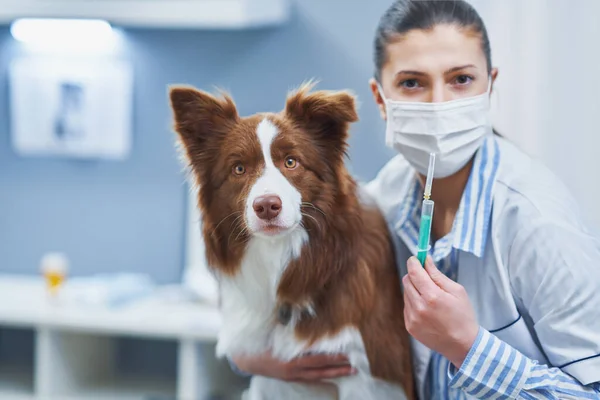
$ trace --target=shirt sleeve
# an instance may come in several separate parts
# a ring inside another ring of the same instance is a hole
[[[451,363],[448,372],[450,379],[450,387],[461,390],[478,399],[496,398],[503,399],[561,399],[565,398],[588,399],[600,399],[600,384],[596,383],[584,385],[558,368],[538,364],[481,327],[477,338],[461,367],[458,371]]]
[[[508,269],[514,296],[521,304],[532,322],[533,329],[549,364],[558,368],[585,385],[600,381],[600,244],[597,239],[579,227],[549,223],[539,224],[532,220],[529,229],[517,235],[511,248],[508,259]]]
[[[237,365],[229,358],[227,358],[227,360],[232,371],[237,375],[243,377],[251,377],[252,375],[243,371],[237,367]]]

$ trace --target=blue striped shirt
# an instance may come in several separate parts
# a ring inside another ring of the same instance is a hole
[[[600,399],[600,383],[585,386],[557,368],[537,363],[481,327],[477,338],[460,369],[456,369],[446,358],[434,352],[431,357],[427,377],[426,399]],[[438,268],[451,279],[456,280],[458,272],[458,255],[461,250],[482,258],[485,247],[491,218],[493,187],[498,170],[500,155],[498,144],[494,137],[488,137],[478,152],[473,163],[473,168],[466,186],[450,233],[435,242],[430,252]],[[416,176],[406,199],[400,208],[396,226],[398,234],[410,251],[416,255],[423,188]]]

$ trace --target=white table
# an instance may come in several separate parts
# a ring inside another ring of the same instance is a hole
[[[41,278],[18,276],[0,276],[0,327],[33,329],[34,333],[34,366],[28,370],[16,370],[0,360],[0,399],[70,400],[107,399],[113,400],[148,399],[154,394],[156,399],[201,400],[217,393],[228,398],[238,398],[245,381],[231,374],[225,362],[214,360],[214,345],[221,320],[217,308],[188,301],[169,300],[159,289],[155,294],[115,309],[75,304],[64,297],[50,300]],[[115,336],[172,340],[178,343],[176,380],[162,382],[153,378],[123,379],[114,373],[116,355]]]

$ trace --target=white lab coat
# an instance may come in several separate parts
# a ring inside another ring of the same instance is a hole
[[[543,364],[560,368],[585,385],[600,380],[600,242],[588,232],[578,206],[565,187],[546,168],[532,160],[504,138],[496,138],[500,151],[500,165],[493,188],[493,202],[490,227],[484,253],[481,258],[467,252],[459,252],[458,283],[464,286],[472,303],[480,325],[525,355]],[[414,176],[413,169],[400,154],[390,161],[366,188],[379,205],[387,219],[391,230],[395,231],[397,210]],[[419,394],[422,399],[430,353],[429,349],[413,339],[413,359]],[[396,240],[397,263],[403,276],[406,272],[406,260],[412,255],[397,235],[393,235]]]

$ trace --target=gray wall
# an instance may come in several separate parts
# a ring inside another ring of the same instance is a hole
[[[131,157],[123,162],[90,162],[45,158],[20,158],[10,148],[6,70],[9,62],[22,51],[11,37],[7,27],[0,27],[0,145],[0,272],[37,273],[39,259],[45,251],[66,251],[72,262],[71,270],[74,275],[116,271],[147,271],[159,282],[178,281],[183,266],[186,190],[180,164],[174,151],[165,86],[174,83],[189,83],[205,89],[218,85],[232,92],[242,115],[262,111],[275,111],[282,108],[286,92],[306,79],[318,78],[322,89],[353,89],[361,100],[360,121],[353,128],[351,146],[351,168],[359,178],[370,179],[392,154],[384,148],[384,127],[373,104],[367,83],[372,72],[371,49],[372,36],[379,17],[391,1],[302,0],[296,2],[292,20],[283,27],[238,32],[125,30],[126,57],[133,62],[135,73],[134,118],[134,144]]]

